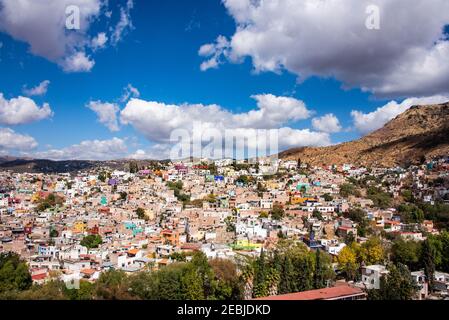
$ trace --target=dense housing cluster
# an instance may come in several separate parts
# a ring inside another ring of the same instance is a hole
[[[289,299],[326,299],[333,292],[340,292],[331,299],[438,299],[447,297],[449,285],[449,234],[445,231],[449,226],[449,158],[439,158],[406,168],[366,168],[353,165],[312,167],[299,161],[264,159],[252,162],[227,159],[169,162],[157,162],[144,166],[132,160],[122,171],[107,167],[87,169],[73,173],[49,174],[16,173],[7,170],[0,173],[0,296],[4,298],[106,299],[239,299],[285,297]]]

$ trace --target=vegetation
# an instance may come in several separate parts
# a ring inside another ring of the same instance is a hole
[[[378,207],[382,209],[386,209],[390,207],[391,207],[392,202],[392,198],[390,194],[386,192],[384,192],[381,188],[373,187],[369,187],[367,190],[367,198],[373,201],[375,207]]]
[[[29,289],[31,287],[32,283],[31,275],[28,270],[28,267],[25,261],[21,260],[19,255],[12,253],[0,253],[0,299],[7,299],[13,296],[18,292]]]
[[[98,248],[101,243],[103,242],[101,236],[97,235],[88,235],[81,240],[80,245],[81,245],[89,249],[96,248]]]
[[[354,280],[359,278],[359,271],[362,264],[369,265],[383,263],[385,256],[385,250],[379,238],[375,237],[371,237],[361,245],[355,242],[351,243],[342,249],[339,254],[337,260],[339,269],[347,280]]]
[[[282,206],[276,203],[277,204],[274,204],[272,209],[271,209],[269,213],[270,213],[272,219],[277,220],[283,220],[281,219],[285,216],[285,212]]]
[[[149,220],[148,219],[148,217],[145,213],[145,209],[139,207],[139,208],[135,209],[137,210],[135,211],[139,219]]]
[[[275,294],[283,294],[325,287],[328,282],[333,281],[335,275],[332,269],[330,256],[325,253],[320,251],[316,252],[309,251],[302,242],[298,244],[288,240],[281,239],[275,250],[266,252],[264,250],[259,257],[247,265],[244,274],[244,278],[252,283],[251,297],[260,297]]]
[[[130,173],[137,173],[139,170],[138,163],[135,161],[131,161],[129,164],[129,169]]]
[[[185,204],[188,204],[190,201],[190,196],[182,192],[183,188],[183,184],[182,181],[173,182],[169,181],[167,184],[168,188],[174,191],[174,194],[177,199]]]
[[[63,199],[60,197],[52,193],[45,198],[46,199],[41,199],[36,207],[36,211],[39,212],[41,212],[54,207],[57,205],[62,205],[63,203]]]
[[[411,300],[417,294],[418,288],[411,275],[409,270],[406,265],[400,264],[397,265],[392,265],[389,269],[389,273],[381,277],[380,282],[380,289],[378,290],[374,289],[368,290],[368,300]]]
[[[359,192],[354,184],[350,183],[345,183],[340,186],[340,195],[343,197],[348,197],[351,195],[356,196],[360,196],[360,192]]]

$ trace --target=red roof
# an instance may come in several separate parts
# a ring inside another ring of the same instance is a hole
[[[46,273],[42,273],[40,274],[32,275],[32,280],[35,281],[44,280],[47,276],[47,274]]]
[[[335,287],[320,289],[306,291],[275,296],[263,297],[255,300],[330,300],[339,299],[350,296],[357,295],[364,295],[364,293],[361,289],[348,286],[350,285],[340,285]]]

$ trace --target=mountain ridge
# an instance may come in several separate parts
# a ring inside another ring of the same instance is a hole
[[[449,155],[449,102],[433,105],[414,106],[392,119],[381,128],[357,140],[326,147],[303,147],[290,149],[280,153],[279,158],[289,160],[300,160],[311,165],[328,165],[332,164],[339,165],[352,163],[357,165],[390,167],[401,165],[417,164],[423,160],[438,156]]]

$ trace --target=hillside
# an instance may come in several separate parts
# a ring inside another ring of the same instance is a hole
[[[303,162],[313,165],[322,165],[351,163],[368,166],[382,166],[386,167],[419,163],[424,158],[428,159],[437,156],[449,155],[449,103],[437,105],[414,106],[387,123],[384,127],[358,140],[327,147],[314,148],[310,147],[290,149],[279,154],[279,158],[296,160],[299,158]]]

